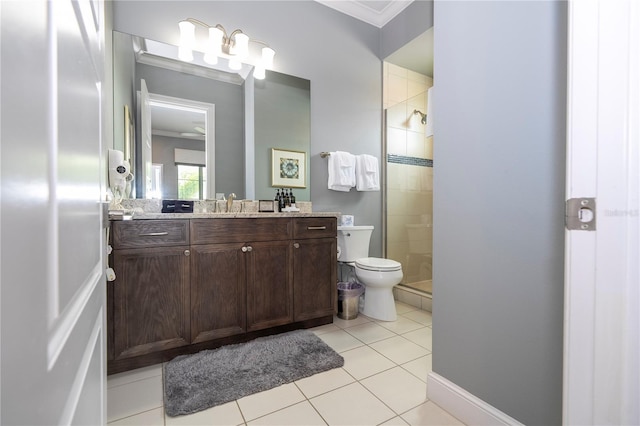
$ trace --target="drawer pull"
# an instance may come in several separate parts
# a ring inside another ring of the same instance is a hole
[[[296,242],[295,244],[294,242],[294,248],[298,249],[300,246],[300,244]]]
[[[165,236],[170,234],[167,232],[151,232],[153,233],[149,233],[139,234],[140,237],[153,236]]]
[[[185,250],[184,253],[185,256],[190,256],[190,250]]]
[[[328,228],[325,226],[309,226],[308,225],[307,230],[325,230]]]

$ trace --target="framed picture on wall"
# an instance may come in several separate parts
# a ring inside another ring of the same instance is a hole
[[[306,152],[294,151],[272,148],[272,186],[275,187],[302,188],[306,188],[306,183],[305,179],[306,173]]]

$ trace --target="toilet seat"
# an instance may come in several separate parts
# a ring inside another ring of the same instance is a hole
[[[393,260],[381,258],[367,257],[369,258],[363,258],[356,260],[355,265],[356,267],[367,271],[384,272],[388,272],[397,271],[401,270],[402,266],[399,262]]]

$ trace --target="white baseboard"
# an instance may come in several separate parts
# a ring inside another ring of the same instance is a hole
[[[514,426],[523,426],[523,424],[504,413],[487,403],[450,381],[436,373],[430,372],[427,381],[428,385],[427,390],[428,398],[436,404],[454,416],[467,425],[481,426],[482,425],[493,426],[497,425]]]

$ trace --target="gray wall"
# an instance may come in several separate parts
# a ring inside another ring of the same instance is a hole
[[[310,82],[307,80],[271,71],[267,71],[266,79],[262,80],[255,80],[255,163],[255,177],[256,199],[268,200],[274,198],[276,191],[271,185],[272,181],[272,157],[271,148],[276,148],[294,151],[308,151],[310,136]],[[306,189],[296,188],[294,193],[298,201],[310,200],[310,191],[308,185]],[[309,181],[308,160],[303,168],[306,174],[305,180]]]
[[[455,2],[435,2],[435,28],[434,113],[436,117],[434,141],[434,237],[433,370],[502,411],[527,425],[561,424],[562,393],[563,299],[563,243],[565,152],[566,45],[567,7],[565,2]]]
[[[130,33],[173,44],[178,44],[179,34],[177,22],[188,17],[193,17],[213,25],[220,23],[228,30],[240,28],[250,36],[267,41],[276,51],[275,71],[311,80],[311,106],[310,195],[315,211],[339,211],[355,215],[357,223],[374,225],[376,229],[371,240],[371,255],[381,256],[382,197],[380,192],[357,192],[343,193],[327,190],[327,162],[318,155],[323,151],[348,150],[355,154],[370,154],[380,158],[382,149],[382,131],[381,127],[382,69],[379,57],[380,29],[312,1],[114,1],[113,6],[114,30]]]
[[[408,6],[399,14],[381,29],[380,58],[386,58],[400,48],[432,27],[434,22],[433,15],[433,1],[429,0],[416,0]]]

